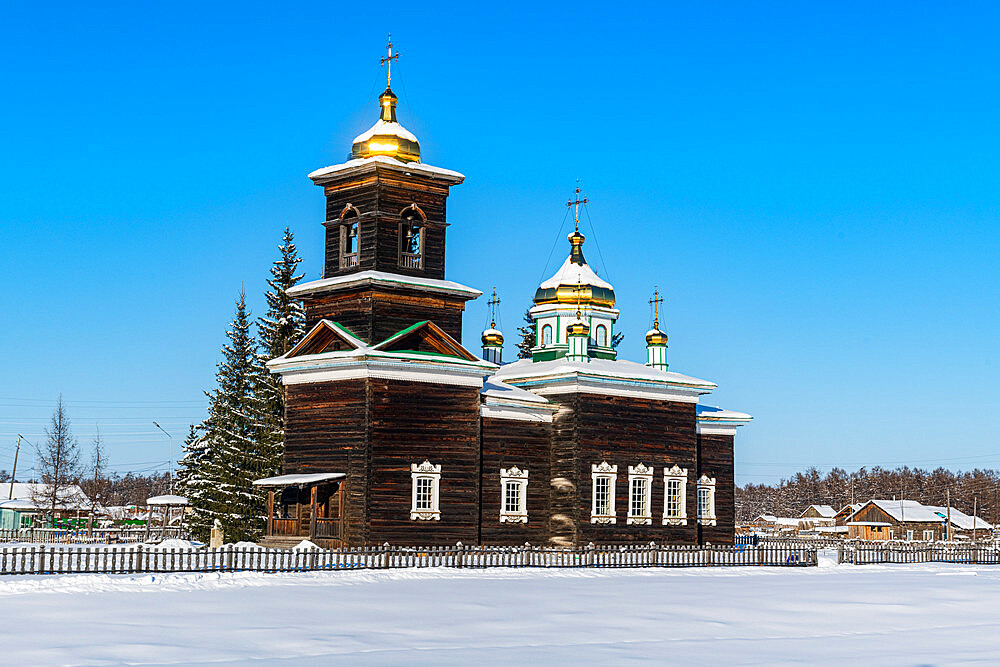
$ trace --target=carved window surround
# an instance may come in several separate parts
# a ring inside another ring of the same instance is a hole
[[[642,462],[635,466],[628,466],[629,490],[629,513],[627,519],[627,525],[648,525],[652,524],[651,503],[651,495],[653,472],[653,468],[646,467]]]
[[[410,520],[440,520],[439,487],[440,489],[441,465],[433,465],[426,459],[422,464],[411,464],[412,494],[412,500],[410,516]]]
[[[591,524],[616,524],[615,493],[615,487],[617,476],[617,465],[611,465],[604,461],[600,465],[592,464],[592,507]]]
[[[716,479],[703,474],[697,483],[697,498],[698,520],[701,525],[716,526],[717,522],[715,503]]]
[[[669,469],[665,467],[663,475],[664,483],[664,511],[662,519],[662,525],[687,525],[686,503],[688,470],[675,465]]]
[[[499,523],[528,523],[528,514],[526,504],[526,499],[528,480],[528,472],[515,466],[508,469],[500,468],[500,475],[501,501]]]

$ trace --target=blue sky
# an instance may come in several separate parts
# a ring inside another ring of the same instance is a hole
[[[538,282],[557,268],[565,253],[565,203],[578,177],[589,200],[587,258],[617,289],[623,356],[641,361],[653,284],[664,293],[671,369],[716,381],[720,389],[706,401],[755,415],[737,440],[737,481],[768,482],[807,466],[1000,466],[993,424],[1000,398],[996,351],[1000,317],[998,191],[1000,60],[996,7],[985,3],[695,3],[454,6],[432,13],[411,4],[378,3],[371,11],[329,3],[179,3],[7,5],[0,23],[0,126],[0,263],[4,276],[0,410],[0,467],[9,469],[16,432],[36,441],[61,391],[84,449],[99,425],[117,471],[166,469],[167,439],[151,426],[155,418],[180,440],[188,423],[200,421],[236,293],[244,287],[255,312],[262,313],[264,280],[285,223],[292,225],[309,279],[322,272],[323,196],[305,174],[346,158],[351,139],[373,123],[384,74],[378,64],[389,30],[402,53],[393,86],[401,98],[400,119],[422,141],[423,161],[467,174],[449,199],[448,278],[499,293],[508,343]],[[474,344],[486,320],[485,298],[468,307],[464,337]]]

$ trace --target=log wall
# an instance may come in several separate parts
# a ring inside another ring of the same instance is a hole
[[[653,541],[660,543],[694,544],[698,538],[694,509],[697,454],[695,408],[694,404],[582,393],[548,397],[564,406],[555,419],[552,451],[553,489],[551,500],[553,516],[553,541],[559,545],[570,538],[578,544],[597,543],[639,543]],[[594,524],[590,522],[593,492],[591,466],[604,461],[619,467],[615,487],[617,524]],[[688,469],[687,502],[688,525],[684,526],[662,526],[664,503],[663,469],[674,465]],[[628,467],[641,463],[654,468],[651,495],[652,524],[648,525],[631,525],[627,523],[629,492]],[[562,524],[571,519],[575,521],[573,529]],[[566,481],[557,485],[556,477]]]
[[[369,382],[369,406],[370,422],[369,543],[401,545],[450,544],[475,544],[479,542],[480,444],[479,387],[460,387],[372,378]],[[410,520],[412,485],[410,465],[425,461],[442,466],[440,485],[440,520]]]
[[[480,513],[483,545],[522,545],[526,542],[536,545],[547,544],[549,536],[549,502],[550,480],[549,445],[551,427],[549,423],[493,418],[482,418],[482,463]],[[502,500],[500,469],[514,466],[529,472],[526,499],[528,523],[499,523]]]
[[[729,435],[698,435],[699,464],[698,473],[689,483],[696,485],[697,480],[703,474],[716,479],[715,501],[717,522],[715,526],[704,525],[699,527],[701,543],[724,544],[733,544],[735,532],[735,496],[733,446],[734,437]]]

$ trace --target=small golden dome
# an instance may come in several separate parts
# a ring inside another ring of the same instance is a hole
[[[493,328],[491,328],[484,331],[482,335],[482,344],[485,346],[502,346],[504,341],[503,335],[500,331]]]
[[[419,162],[420,154],[420,146],[415,136],[398,123],[396,115],[396,104],[398,99],[389,87],[379,96],[380,112],[378,121],[367,131],[354,139],[351,156],[353,160],[379,156],[391,157],[404,162]]]
[[[581,312],[577,310],[576,318],[567,328],[567,336],[589,336],[590,327],[586,321],[582,319]]]
[[[663,332],[658,329],[655,325],[654,328],[647,332],[646,337],[647,345],[656,345],[667,346],[668,340],[668,336]]]

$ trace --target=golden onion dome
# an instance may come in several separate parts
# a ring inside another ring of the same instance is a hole
[[[581,312],[578,310],[576,314],[576,318],[567,328],[567,336],[589,336],[590,327],[586,321],[582,319]]]
[[[498,330],[494,328],[489,328],[484,331],[482,335],[482,342],[483,346],[502,346],[504,341],[502,333]]]
[[[352,159],[360,159],[378,156],[392,157],[403,162],[419,162],[420,154],[420,146],[415,136],[398,123],[396,115],[396,104],[398,99],[389,87],[379,96],[380,110],[379,119],[371,128],[354,139],[351,155]]]
[[[536,305],[556,303],[614,308],[615,298],[614,289],[610,284],[602,279],[590,268],[585,259],[582,250],[585,238],[578,230],[567,236],[571,246],[570,255],[556,274],[542,283],[536,291],[533,301]]]
[[[668,336],[658,328],[658,324],[654,322],[654,327],[646,333],[646,339],[647,345],[656,345],[667,346],[668,340]]]

